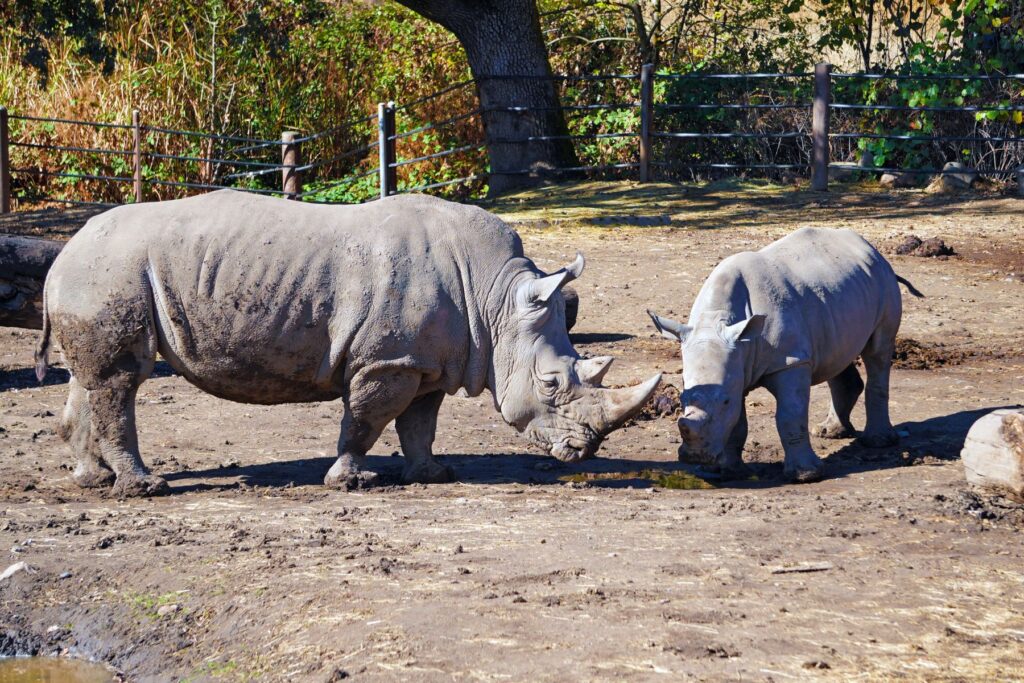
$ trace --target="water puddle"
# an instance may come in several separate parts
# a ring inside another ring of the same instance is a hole
[[[50,657],[31,657],[29,658],[0,658],[0,683],[112,683],[116,680],[109,670],[98,664],[78,660]]]

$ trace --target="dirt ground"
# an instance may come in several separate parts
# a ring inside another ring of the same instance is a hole
[[[593,184],[533,191],[489,206],[517,224],[529,254],[544,268],[555,269],[582,249],[588,258],[574,343],[583,355],[614,354],[618,359],[606,381],[625,384],[663,369],[668,383],[680,384],[678,348],[654,335],[644,309],[684,318],[702,281],[717,262],[735,251],[757,248],[801,225],[850,226],[871,239],[927,298],[906,297],[899,367],[893,377],[891,413],[905,437],[898,448],[866,451],[850,441],[815,441],[829,478],[811,485],[784,484],[771,396],[760,390],[748,396],[751,430],[746,456],[757,478],[728,484],[677,476],[675,420],[655,412],[609,438],[597,459],[570,466],[536,455],[494,411],[489,398],[445,400],[436,447],[461,480],[451,485],[390,486],[354,494],[327,490],[319,483],[331,462],[342,408],[337,403],[266,407],[220,402],[165,371],[141,389],[137,416],[144,459],[172,484],[173,495],[151,500],[117,500],[73,486],[69,456],[54,431],[66,392],[66,373],[58,368],[38,387],[30,370],[35,331],[0,329],[0,569],[21,560],[33,567],[0,584],[0,651],[62,652],[107,662],[132,681],[539,680],[810,680],[1005,681],[1024,680],[1024,508],[967,489],[958,455],[971,422],[993,408],[1024,404],[1024,200],[996,196],[934,197],[915,192],[850,191],[823,196],[777,187],[728,183],[706,187]],[[943,239],[959,255],[943,259],[894,255],[909,233]],[[397,436],[389,429],[375,448],[372,464],[395,481],[400,470]],[[17,216],[0,230],[54,234],[69,231],[59,216],[34,221]],[[814,420],[827,414],[827,388],[814,388]]]

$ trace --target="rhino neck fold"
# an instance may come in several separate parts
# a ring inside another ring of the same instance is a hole
[[[514,370],[516,354],[513,347],[519,339],[515,310],[515,289],[519,281],[534,274],[529,259],[518,257],[508,260],[492,283],[486,297],[486,304],[482,313],[491,341],[487,377],[487,388],[491,391],[496,408],[500,413],[509,380]]]

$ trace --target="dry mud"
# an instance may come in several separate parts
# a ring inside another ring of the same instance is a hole
[[[493,207],[518,225],[529,255],[553,270],[582,249],[588,257],[574,342],[583,354],[618,356],[607,382],[624,385],[660,369],[678,387],[678,349],[653,334],[644,309],[684,318],[700,284],[715,263],[738,250],[757,248],[801,225],[852,226],[874,241],[928,298],[905,297],[902,353],[892,380],[892,414],[906,436],[897,448],[866,451],[850,441],[814,441],[827,463],[828,479],[811,485],[784,484],[771,396],[757,390],[748,399],[751,433],[746,456],[756,475],[748,481],[700,483],[674,459],[678,442],[671,410],[652,410],[608,439],[598,459],[570,466],[535,455],[495,413],[488,399],[449,398],[441,411],[437,450],[460,476],[454,485],[385,487],[355,494],[326,490],[319,484],[330,462],[341,414],[338,403],[267,407],[220,402],[165,371],[141,389],[137,416],[144,459],[173,486],[171,496],[149,500],[117,500],[72,485],[69,456],[54,432],[66,392],[66,372],[54,368],[42,387],[31,376],[32,331],[0,330],[0,569],[23,560],[33,569],[0,583],[0,652],[64,652],[108,662],[134,681],[355,680],[851,680],[966,681],[1019,680],[1024,670],[1024,513],[1019,506],[967,489],[958,455],[969,424],[991,408],[1024,404],[1024,253],[1024,201],[1007,198],[935,198],[916,193],[816,196],[787,189],[727,185],[707,188],[592,184],[520,195]],[[943,239],[958,255],[942,260],[893,254],[909,233]],[[396,482],[400,467],[397,437],[389,429],[374,450],[373,465]],[[827,413],[827,389],[815,387],[812,408],[816,421]],[[32,232],[52,235],[70,228],[33,222]]]

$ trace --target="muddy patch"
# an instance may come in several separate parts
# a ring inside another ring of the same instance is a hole
[[[631,426],[639,423],[662,419],[667,417],[676,418],[681,414],[680,391],[676,386],[663,382],[636,416],[630,419],[625,426]]]
[[[956,517],[969,517],[977,520],[984,526],[1000,526],[1018,531],[1024,531],[1024,504],[1017,503],[1002,496],[970,489],[962,489],[950,495],[938,494],[934,496],[935,501],[946,514]]]
[[[911,338],[897,338],[893,357],[894,361],[893,367],[898,369],[921,370],[929,370],[934,368],[959,365],[976,355],[971,352],[948,348],[941,345],[928,345]]]
[[[922,239],[914,235],[909,235],[903,241],[895,250],[895,254],[929,258],[946,258],[957,255],[955,250],[944,242],[941,238],[935,237]]]

